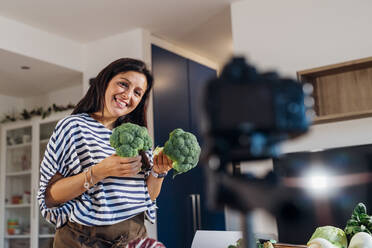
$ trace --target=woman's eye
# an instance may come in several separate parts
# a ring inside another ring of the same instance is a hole
[[[123,87],[128,87],[128,83],[124,82],[119,82],[119,85]]]
[[[137,91],[134,93],[138,96],[141,96],[141,93]]]

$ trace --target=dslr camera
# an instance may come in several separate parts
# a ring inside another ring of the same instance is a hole
[[[314,110],[312,110],[313,100],[311,96],[312,88],[310,84],[302,84],[295,80],[279,77],[276,72],[258,73],[254,67],[246,63],[244,58],[238,57],[232,59],[224,68],[220,77],[209,81],[206,86],[204,94],[204,121],[202,129],[206,137],[208,153],[217,155],[221,163],[253,160],[274,157],[279,154],[278,144],[282,141],[296,137],[304,133],[308,130]],[[306,107],[305,102],[310,103]]]

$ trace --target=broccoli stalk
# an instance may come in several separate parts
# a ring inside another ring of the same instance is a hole
[[[143,150],[144,151],[149,150],[152,146],[152,142],[151,138],[148,133],[147,128],[131,123],[124,123],[114,129],[110,137],[110,145],[115,148],[117,156],[126,157],[133,157],[139,155],[139,152]]]
[[[162,151],[167,157],[173,161],[173,178],[177,175],[188,171],[196,166],[199,160],[201,149],[197,140],[195,136],[191,132],[186,132],[179,128],[178,128],[169,133],[169,139],[165,143],[164,147],[157,147],[154,152],[155,155]]]

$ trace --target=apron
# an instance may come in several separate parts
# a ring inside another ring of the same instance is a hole
[[[100,226],[86,226],[71,222],[67,222],[63,227],[57,229],[55,234],[53,247],[57,248],[123,248],[132,240],[144,238],[147,236],[146,229],[144,223],[144,213],[135,216],[130,219],[112,225]]]

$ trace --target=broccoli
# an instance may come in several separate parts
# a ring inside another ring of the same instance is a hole
[[[110,138],[110,143],[113,148],[115,148],[117,155],[124,157],[133,157],[138,155],[140,150],[149,150],[152,146],[152,141],[149,135],[146,127],[143,127],[136,124],[130,123],[124,123],[114,129]]]
[[[162,150],[164,154],[168,156],[173,162],[173,167],[174,171],[173,174],[173,178],[177,175],[188,171],[196,166],[199,160],[201,149],[195,136],[191,132],[186,132],[179,128],[178,128],[169,133],[169,138],[166,142],[163,148],[156,147],[155,154],[157,154]]]

